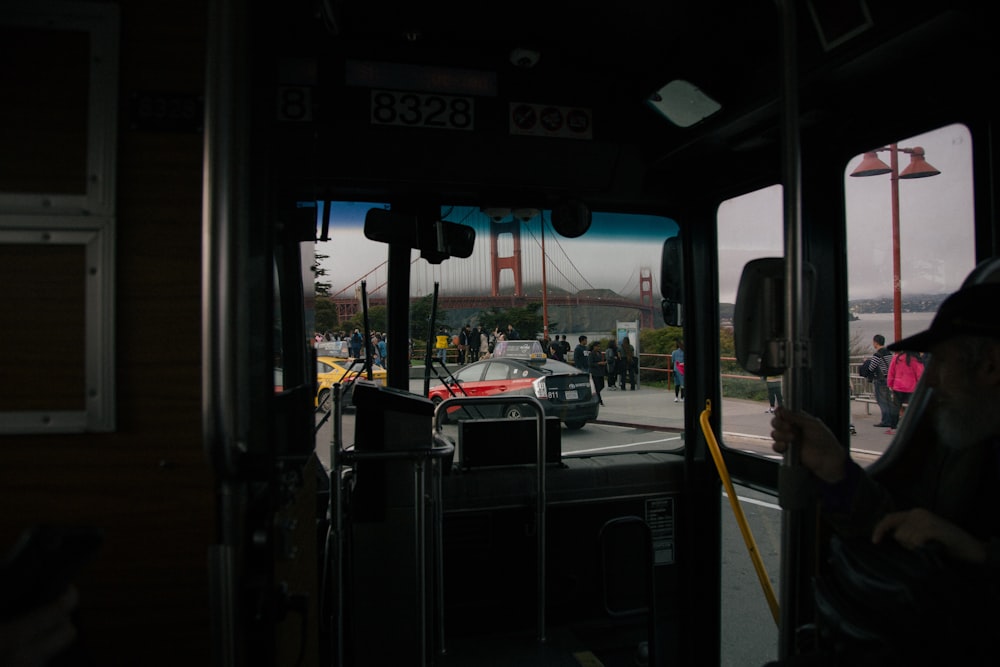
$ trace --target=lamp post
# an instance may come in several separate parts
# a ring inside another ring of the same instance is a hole
[[[549,331],[548,320],[547,297],[546,262],[545,239],[544,230],[545,222],[540,210],[533,208],[521,208],[512,210],[514,217],[523,223],[527,223],[533,218],[538,216],[540,220],[540,232],[542,263],[541,267],[542,271],[542,303],[543,325],[543,337],[548,338]]]
[[[901,311],[901,272],[900,249],[899,196],[899,179],[911,179],[928,177],[938,175],[939,171],[926,162],[923,147],[900,148],[895,143],[864,153],[862,161],[850,175],[854,177],[872,176],[890,173],[892,230],[893,270],[893,294],[894,340],[902,340]],[[898,153],[905,153],[911,156],[910,164],[900,173],[898,166]],[[890,164],[886,165],[876,154],[881,151],[888,151],[890,155]]]

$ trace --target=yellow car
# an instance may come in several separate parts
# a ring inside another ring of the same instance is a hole
[[[348,407],[352,405],[351,401],[355,379],[367,377],[364,369],[363,360],[358,360],[328,356],[317,356],[317,385],[316,408],[325,412],[329,411],[331,407],[333,385],[339,382],[343,385],[342,390],[343,406]],[[387,371],[379,366],[373,366],[372,373],[372,379],[376,384],[385,385],[387,380]]]

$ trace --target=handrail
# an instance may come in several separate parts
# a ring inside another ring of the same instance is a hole
[[[725,487],[732,508],[771,611],[775,622],[780,628],[780,608],[765,567],[759,553],[752,533],[733,486],[719,446],[709,423],[709,418],[711,414],[711,401],[706,399],[706,406],[700,416],[699,421],[707,442],[720,477]]]

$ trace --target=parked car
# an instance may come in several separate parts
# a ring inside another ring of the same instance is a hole
[[[439,385],[429,389],[428,396],[436,404],[454,396],[533,396],[541,402],[546,417],[557,417],[567,428],[575,430],[598,417],[599,401],[590,375],[568,364],[547,357],[542,351],[539,341],[506,341],[496,347],[491,357],[461,367]],[[512,419],[534,418],[534,411],[523,404],[492,404],[459,406],[449,409],[447,420],[501,417]]]
[[[354,383],[358,378],[367,378],[363,364],[363,360],[325,356],[317,356],[317,384],[316,405],[317,409],[325,412],[329,410],[331,406],[333,385],[339,382],[343,384],[342,392],[343,400],[343,406],[348,407],[352,405],[351,401]],[[382,367],[374,366],[372,370],[372,379],[376,384],[385,385],[387,380],[387,371]]]

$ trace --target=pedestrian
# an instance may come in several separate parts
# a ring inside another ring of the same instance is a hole
[[[449,339],[448,334],[444,326],[440,326],[435,339],[435,347],[438,359],[442,365],[446,363]]]
[[[549,356],[552,358],[562,362],[566,362],[566,358],[564,354],[559,336],[555,336],[550,345],[550,351]]]
[[[506,340],[520,340],[521,338],[520,332],[511,324],[508,324],[506,334]]]
[[[607,387],[611,390],[617,390],[617,379],[620,368],[620,351],[613,335],[608,343],[608,347],[604,354],[607,364]]]
[[[782,385],[783,375],[772,375],[770,376],[762,376],[766,384],[767,391],[770,408],[764,412],[770,414],[774,414],[776,407],[783,407]]]
[[[679,339],[675,339],[675,348],[671,354],[671,364],[674,372],[673,376],[675,395],[674,402],[683,401],[685,396],[685,354],[683,342]]]
[[[478,361],[481,350],[481,341],[483,337],[479,325],[477,324],[472,327],[468,337],[468,345],[469,361],[473,362]]]
[[[491,338],[488,331],[484,328],[482,328],[479,343],[479,348],[478,359],[485,359],[490,358],[492,349]]]
[[[467,361],[467,357],[469,345],[470,330],[470,324],[466,323],[459,333],[457,343],[457,361],[458,365],[464,365]]]
[[[350,350],[351,358],[356,359],[360,358],[364,341],[359,329],[355,328],[350,338]]]
[[[873,426],[889,429],[885,433],[892,434],[898,423],[898,410],[887,383],[888,368],[891,354],[885,346],[885,336],[877,333],[873,338],[874,353],[862,363],[858,373],[872,381],[874,397],[880,409],[881,420]]]
[[[560,346],[561,360],[566,361],[569,359],[570,354],[571,350],[571,346],[567,339],[567,334],[562,334],[560,342]]]
[[[376,346],[381,365],[385,368],[387,368],[387,341],[384,334],[378,334],[376,337]]]
[[[901,419],[924,370],[924,364],[920,354],[908,350],[904,350],[894,355],[890,362],[887,377],[887,385],[893,394],[894,401],[899,407],[899,419]]]
[[[1000,283],[983,283],[964,287],[943,301],[928,330],[894,343],[890,348],[931,353],[922,377],[929,394],[921,414],[912,413],[907,432],[913,437],[893,443],[893,456],[863,468],[822,421],[803,412],[779,408],[772,420],[773,450],[781,455],[793,447],[814,488],[802,488],[819,502],[825,535],[833,531],[829,547],[840,552],[816,578],[822,655],[804,654],[772,665],[984,665],[996,663],[996,629],[1000,624],[1000,610],[995,603],[1000,593],[1000,522],[996,521],[1000,506],[1000,345]]]
[[[603,406],[603,401],[601,393],[605,385],[606,367],[606,360],[600,348],[600,342],[596,341],[590,345],[588,361],[589,370],[593,381],[599,404]]]
[[[622,339],[621,349],[622,365],[623,366],[620,378],[620,389],[625,390],[627,384],[631,390],[636,390],[637,360],[633,347],[627,336]]]
[[[574,366],[580,371],[589,373],[590,370],[588,360],[589,356],[588,339],[586,335],[580,335],[578,339],[578,345],[574,348],[573,359]]]

